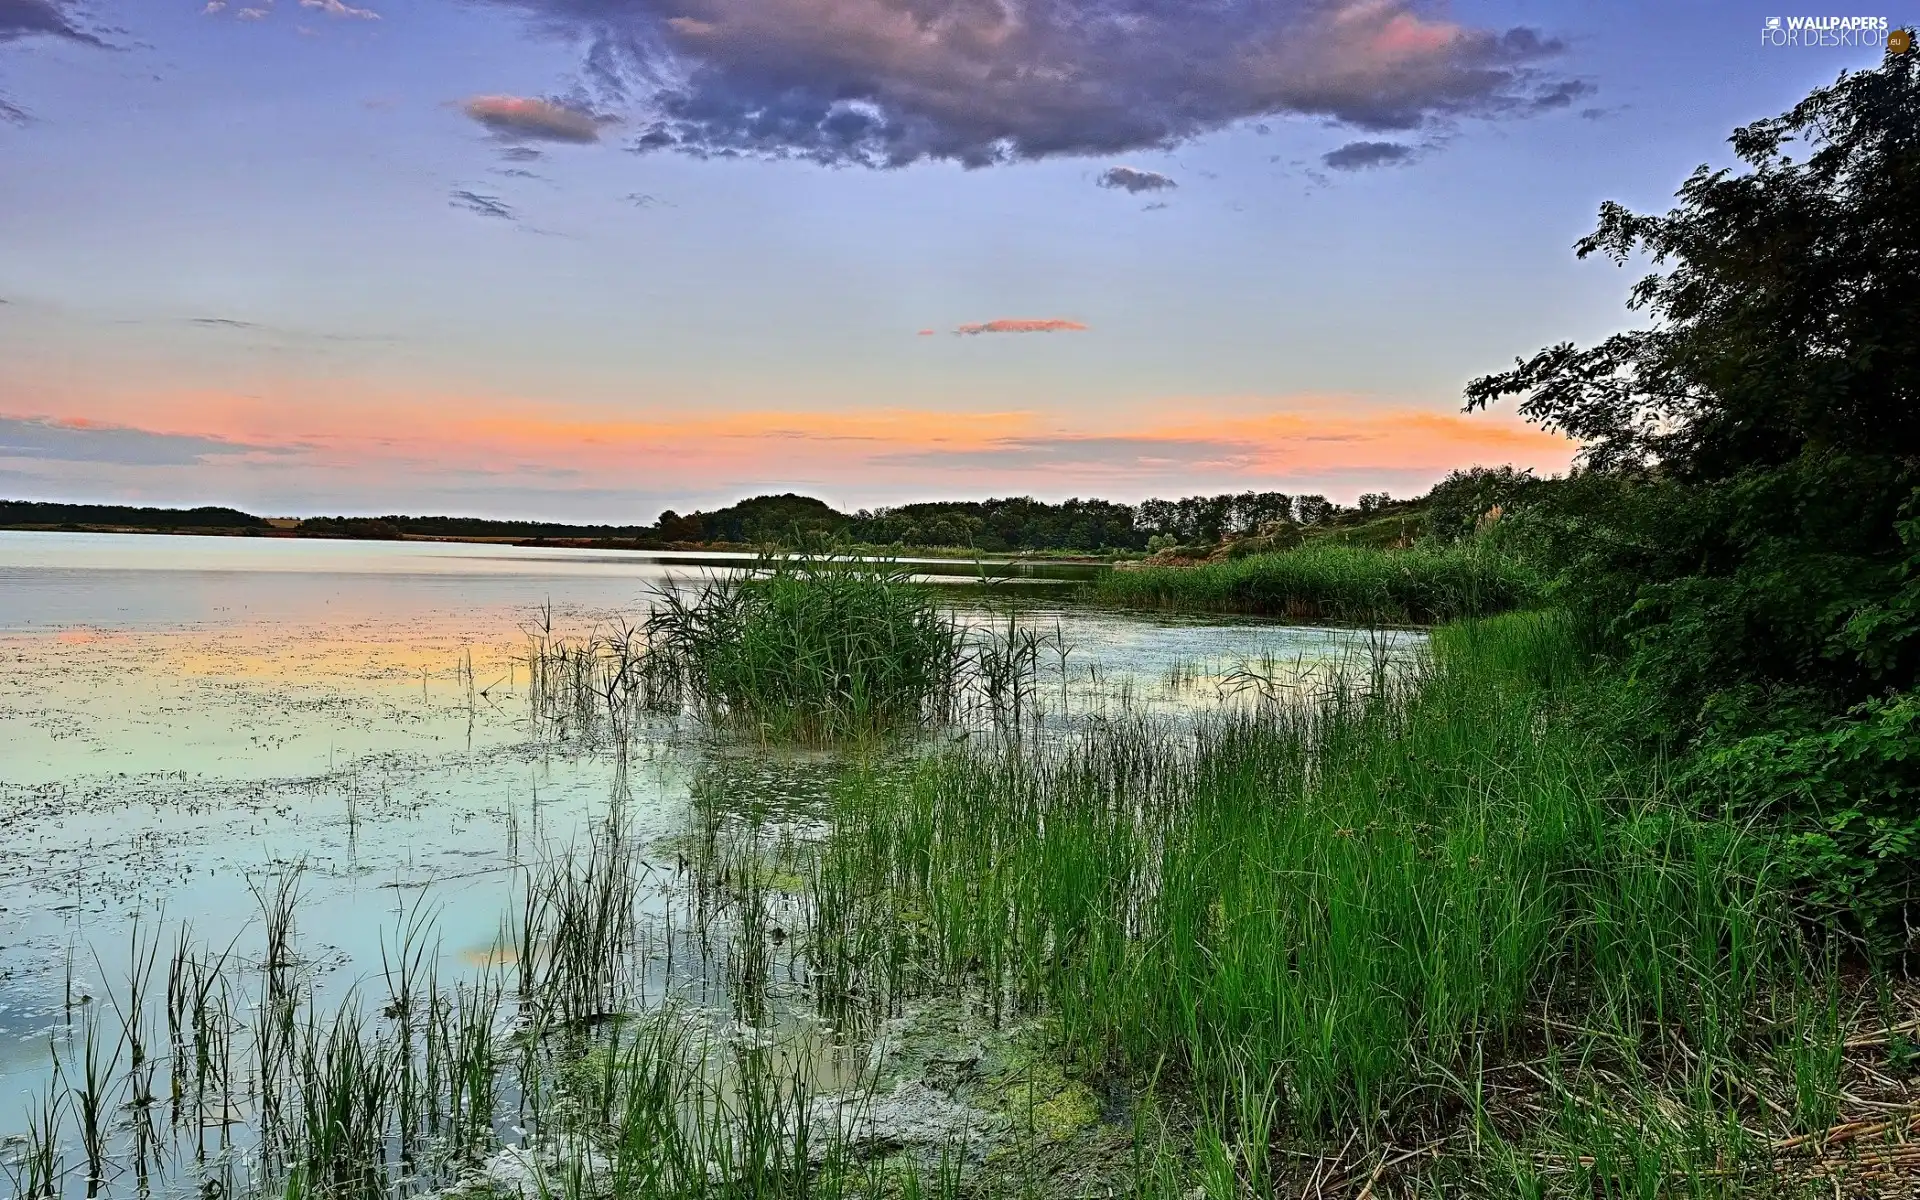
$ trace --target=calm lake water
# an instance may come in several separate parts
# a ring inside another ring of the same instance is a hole
[[[742,745],[685,716],[647,721],[619,756],[602,744],[554,738],[528,720],[528,629],[548,611],[556,631],[578,635],[645,618],[653,591],[703,569],[610,552],[461,545],[0,532],[0,888],[0,1135],[13,1133],[75,1011],[122,978],[134,922],[170,940],[183,922],[207,946],[246,945],[263,921],[257,892],[299,868],[301,949],[329,992],[344,994],[376,972],[404,911],[433,911],[444,963],[484,963],[497,954],[518,863],[575,840],[614,803],[625,807],[629,832],[662,848],[645,865],[659,874],[649,902],[670,921],[677,885],[672,848],[696,780],[750,802],[821,795],[834,773],[832,756]],[[1033,587],[1012,601],[956,584],[944,593],[969,622],[1003,621],[1008,607],[1062,639],[1040,669],[1059,728],[1125,711],[1184,715],[1234,701],[1233,673],[1248,666],[1298,679],[1369,652],[1364,633],[1238,621],[1166,619],[1091,609]]]

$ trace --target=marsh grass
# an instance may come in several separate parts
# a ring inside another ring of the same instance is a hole
[[[664,589],[645,628],[652,648],[697,704],[731,722],[776,738],[844,737],[919,725],[943,712],[952,696],[966,647],[963,628],[902,565],[826,554],[801,554],[763,557],[753,571],[710,579],[691,589]]]
[[[1044,657],[1064,665],[1069,649],[1062,634],[1024,624],[1012,610],[977,629],[960,620],[904,565],[827,553],[767,555],[749,569],[658,589],[646,621],[571,638],[555,632],[551,610],[543,610],[527,630],[528,703],[537,737],[624,747],[641,715],[693,712],[714,724],[767,742],[832,743],[868,740],[948,722],[982,719],[1017,725],[1034,707]]]
[[[1479,543],[1387,550],[1318,541],[1295,549],[1187,566],[1147,566],[1112,570],[1099,576],[1089,591],[1096,600],[1127,607],[1257,614],[1296,620],[1378,624],[1429,624],[1492,615],[1537,604],[1544,594],[1544,581],[1530,566]]]
[[[525,657],[514,665],[527,671],[527,709],[535,737],[560,743],[570,740],[623,748],[633,733],[634,724],[645,712],[675,709],[682,701],[682,687],[662,657],[651,653],[646,631],[624,622],[573,638],[557,632],[550,604],[542,608],[525,630],[527,646]]]
[[[378,977],[326,1004],[300,940],[298,869],[255,880],[260,912],[245,948],[201,946],[182,928],[158,989],[159,934],[136,930],[117,1032],[86,1009],[8,1167],[22,1198],[171,1186],[312,1200],[388,1200],[461,1188],[546,1200],[1128,1195],[1137,1197],[1468,1196],[1645,1198],[1828,1194],[1839,1180],[1900,1179],[1909,1116],[1865,1067],[1908,1053],[1898,999],[1863,1019],[1859,988],[1788,919],[1750,834],[1669,792],[1656,764],[1617,755],[1591,732],[1613,695],[1587,673],[1559,617],[1529,612],[1437,630],[1430,655],[1407,667],[1385,655],[1285,690],[1276,663],[1247,666],[1260,702],[1183,725],[1119,716],[1052,738],[975,739],[938,751],[869,754],[795,789],[765,753],[722,759],[694,787],[662,944],[640,914],[656,878],[617,801],[580,844],[542,850],[520,868],[498,955],[459,979],[444,977],[430,907],[403,907]],[[1022,1095],[1002,1097],[1018,1139],[981,1155],[967,1143],[905,1154],[871,1118],[880,1079],[863,1039],[926,1000],[954,1006],[992,1030],[1041,1030]],[[1048,655],[1067,660],[1045,631],[1012,619],[987,631],[1003,707],[1021,710]],[[823,1080],[825,1059],[776,1034],[796,1014],[832,1028],[866,1065]],[[570,659],[596,713],[606,723],[610,675]],[[135,1060],[167,1084],[167,1103],[143,1105]],[[162,1015],[132,1017],[150,986]],[[1089,1111],[1049,1123],[1065,1096]],[[1041,1054],[1056,1094],[1038,1091]]]
[[[19,1198],[168,1191],[375,1200],[494,1182],[512,1194],[551,1196],[729,1197],[858,1195],[856,1153],[867,1092],[846,1084],[829,1100],[814,1085],[814,1059],[770,1043],[763,1029],[773,1013],[763,994],[775,965],[791,963],[768,916],[773,904],[756,833],[715,835],[709,868],[711,943],[697,949],[723,965],[734,1018],[645,996],[648,953],[634,912],[645,877],[617,806],[581,846],[559,848],[523,868],[512,962],[492,961],[463,979],[443,979],[432,909],[404,906],[378,976],[329,1003],[318,998],[321,972],[299,948],[300,871],[287,869],[254,881],[261,912],[248,947],[204,948],[182,926],[165,965],[165,995],[157,994],[160,940],[143,924],[131,938],[132,981],[111,1006],[80,1004],[68,1045],[54,1044],[50,1086],[3,1157]],[[128,1101],[155,1067],[170,1075],[171,1106],[155,1115]],[[155,1028],[164,1015],[164,1046],[133,1032],[132,1003],[152,979]]]
[[[1002,1019],[1039,1012],[1058,1022],[1063,1048],[1089,1075],[1172,1079],[1191,1100],[1201,1183],[1273,1192],[1272,1147],[1283,1137],[1382,1149],[1464,1137],[1482,1150],[1455,1160],[1483,1176],[1497,1160],[1523,1164],[1521,1193],[1648,1195],[1683,1175],[1716,1196],[1771,1146],[1770,1140],[1830,1123],[1843,1065],[1834,966],[1809,953],[1768,879],[1760,847],[1737,826],[1681,807],[1649,763],[1614,757],[1576,717],[1596,696],[1556,616],[1530,613],[1439,630],[1426,665],[1384,687],[1331,684],[1313,701],[1211,718],[1190,733],[1137,721],[1093,730],[1077,743],[943,754],[909,769],[858,774],[842,789],[836,831],[814,881],[814,961],[838,995],[970,994]]]

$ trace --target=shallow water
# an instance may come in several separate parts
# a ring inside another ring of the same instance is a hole
[[[325,992],[341,996],[376,973],[405,911],[432,910],[445,964],[497,962],[517,868],[545,848],[574,843],[616,803],[632,836],[658,849],[643,858],[649,911],[669,928],[682,890],[673,848],[696,779],[742,806],[824,793],[832,758],[739,744],[686,717],[646,720],[621,755],[592,740],[557,738],[528,719],[527,630],[539,619],[574,635],[645,617],[650,591],[701,568],[609,552],[471,545],[0,532],[0,873],[0,1134],[13,1133],[47,1075],[48,1043],[70,1035],[73,1017],[123,978],[130,927],[173,929],[184,921],[207,946],[252,945],[262,926],[258,891],[300,867],[299,941]],[[1010,602],[957,586],[947,594],[970,622],[997,622],[1016,603],[1023,622],[1060,632],[1061,645],[1041,662],[1042,720],[1059,728],[1120,711],[1181,715],[1236,701],[1233,681],[1252,663],[1260,680],[1299,680],[1371,652],[1363,632],[1114,613],[1032,593]],[[660,987],[699,988],[698,972]],[[1404,654],[1413,639],[1397,634],[1391,652]]]

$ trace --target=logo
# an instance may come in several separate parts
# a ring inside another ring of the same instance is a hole
[[[1905,29],[1895,29],[1886,38],[1886,48],[1889,53],[1895,55],[1904,55],[1912,49],[1912,35],[1910,31]]]
[[[1882,16],[1790,16],[1764,18],[1761,45],[1773,47],[1891,47],[1891,20]]]

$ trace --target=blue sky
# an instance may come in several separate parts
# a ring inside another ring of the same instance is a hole
[[[846,505],[1010,493],[1126,498],[1250,487],[1405,494],[1473,461],[1563,467],[1572,448],[1501,415],[1458,415],[1460,384],[1552,341],[1593,339],[1621,326],[1630,273],[1570,253],[1603,198],[1657,210],[1695,165],[1727,163],[1726,134],[1879,55],[1877,47],[1763,47],[1760,4],[1417,4],[1383,0],[576,0],[256,0],[258,16],[174,0],[0,1],[0,274],[0,495],[236,505],[272,512],[446,511],[623,520],[772,489],[806,490]]]

